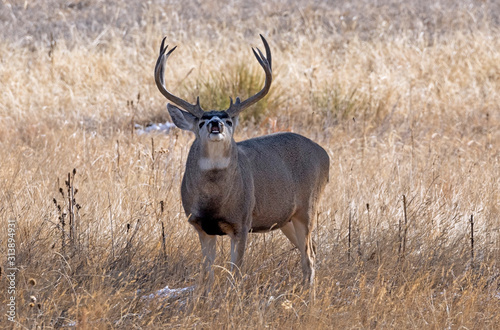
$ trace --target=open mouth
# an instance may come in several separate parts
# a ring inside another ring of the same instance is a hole
[[[222,127],[219,123],[215,122],[214,122],[209,125],[209,133],[214,134],[218,134],[222,133],[223,128]]]

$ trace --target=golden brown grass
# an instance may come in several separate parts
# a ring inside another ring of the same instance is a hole
[[[445,0],[402,4],[397,1],[356,0],[346,4],[235,1],[228,5],[192,1],[166,2],[102,1],[94,0],[67,2],[45,0],[36,2],[4,1],[0,5],[1,25],[0,100],[0,255],[6,255],[7,218],[17,221],[17,325],[26,328],[72,326],[83,328],[182,327],[214,328],[497,328],[500,324],[500,72],[499,5],[492,1],[457,3]],[[217,284],[210,298],[201,300],[193,293],[166,299],[141,299],[163,287],[182,288],[196,284],[201,256],[197,236],[187,223],[180,202],[179,184],[192,135],[177,130],[161,135],[137,135],[133,125],[168,120],[163,99],[153,82],[153,69],[162,35],[179,48],[168,61],[167,86],[190,101],[199,94],[204,107],[218,107],[234,93],[252,92],[264,80],[249,46],[260,46],[258,32],[266,35],[273,52],[275,79],[265,107],[250,109],[237,134],[237,141],[272,132],[276,127],[306,135],[324,146],[331,156],[331,178],[321,204],[315,239],[318,247],[316,301],[301,293],[299,255],[279,232],[250,236],[243,281],[234,281],[228,272],[228,238],[218,239]],[[69,239],[69,215],[65,215],[65,247],[62,243],[61,215],[69,212],[65,179],[76,168],[74,177],[76,237]],[[474,257],[471,261],[470,216],[474,216]],[[3,316],[9,294],[2,288],[0,312]],[[406,236],[403,194],[406,198]]]

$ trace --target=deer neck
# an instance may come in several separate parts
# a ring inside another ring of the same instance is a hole
[[[237,163],[237,148],[235,143],[232,139],[228,141],[204,141],[199,143],[199,150],[198,167],[200,171],[221,171],[233,168]]]
[[[185,188],[188,194],[195,195],[201,200],[217,200],[220,202],[230,199],[233,194],[233,190],[242,180],[236,179],[241,175],[238,163],[238,150],[234,140],[225,145],[219,142],[213,142],[204,144],[199,141],[195,141],[191,149],[184,179]]]

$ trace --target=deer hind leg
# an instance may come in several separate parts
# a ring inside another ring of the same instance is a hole
[[[281,230],[284,234],[291,242],[294,246],[298,248],[298,244],[296,235],[294,227],[292,222],[290,221],[284,226],[280,228]],[[314,254],[315,256],[316,254],[316,245],[313,238],[312,240],[311,238],[312,243],[312,247]]]
[[[293,223],[290,221],[284,226],[279,229],[284,233],[284,234],[290,241],[294,246],[298,248],[298,243],[294,227]]]
[[[315,258],[315,248],[314,244],[312,240],[312,220],[308,213],[303,215],[297,215],[292,218],[293,228],[294,228],[297,246],[301,254],[301,263],[302,267],[304,284],[313,285],[315,272],[314,268]]]

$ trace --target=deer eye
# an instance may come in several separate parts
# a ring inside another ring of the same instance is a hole
[[[232,122],[230,120],[226,120],[226,124],[230,127],[232,127]]]
[[[204,122],[200,122],[198,126],[199,126],[200,129],[204,126],[205,122],[203,121]]]

